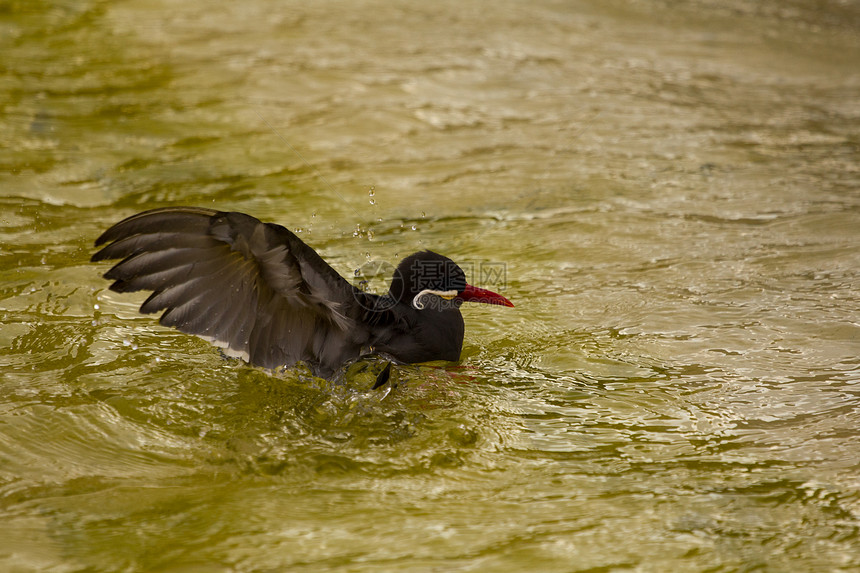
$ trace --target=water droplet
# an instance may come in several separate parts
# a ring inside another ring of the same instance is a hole
[[[375,187],[373,186],[371,186],[369,190],[369,196],[372,197],[375,195]]]
[[[369,201],[370,205],[375,205],[376,203],[375,199],[370,199]]]
[[[412,224],[414,225],[411,225],[411,230],[416,231],[414,230],[418,230],[417,229],[416,225]]]
[[[99,310],[100,308],[99,304],[94,304],[94,310]]]

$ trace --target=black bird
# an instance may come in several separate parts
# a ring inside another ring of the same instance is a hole
[[[139,309],[144,314],[164,310],[159,323],[208,339],[230,355],[265,368],[289,367],[304,361],[317,376],[329,377],[349,360],[376,353],[407,363],[459,359],[464,335],[464,322],[458,306],[464,301],[513,306],[504,296],[467,284],[464,271],[450,259],[427,250],[405,257],[395,271],[387,295],[365,293],[345,280],[310,247],[283,226],[263,222],[246,214],[191,207],[152,209],[132,216],[112,226],[96,240],[96,247],[107,243],[91,260],[122,259],[103,276],[114,281],[110,288],[117,292],[154,291]]]

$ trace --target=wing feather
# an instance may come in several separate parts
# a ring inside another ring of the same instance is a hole
[[[129,257],[148,251],[158,251],[176,247],[180,243],[186,248],[204,248],[212,246],[212,238],[205,235],[198,235],[185,232],[164,232],[145,235],[132,235],[116,241],[104,247],[92,259],[96,261]]]
[[[263,367],[291,366],[298,361],[308,362],[318,374],[329,375],[344,361],[356,355],[369,336],[356,297],[357,290],[339,275],[314,251],[288,230],[277,225],[263,223],[248,215],[188,207],[149,210],[125,219],[104,232],[95,243],[104,246],[91,260],[122,259],[104,275],[114,281],[110,288],[118,292],[153,291],[139,309],[144,313],[164,311],[159,322],[184,332],[205,337],[231,354]]]

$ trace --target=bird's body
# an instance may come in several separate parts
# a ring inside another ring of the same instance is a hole
[[[139,309],[145,314],[164,310],[160,323],[210,340],[230,354],[260,367],[275,368],[305,362],[316,375],[328,377],[346,362],[367,353],[382,353],[405,363],[459,359],[465,328],[459,305],[466,300],[513,306],[505,297],[467,284],[463,271],[451,259],[425,250],[404,259],[396,269],[389,292],[384,295],[365,293],[348,282],[293,233],[278,225],[262,222],[246,214],[189,207],[150,210],[122,220],[100,236],[95,245],[107,244],[91,260],[123,259],[104,275],[115,282],[110,287],[116,292],[154,291]]]

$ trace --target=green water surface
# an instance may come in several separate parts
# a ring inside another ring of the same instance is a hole
[[[856,2],[787,0],[326,2],[127,0],[0,0],[0,570],[13,572],[492,571],[856,571],[860,569],[860,8]],[[505,293],[516,308],[469,306],[462,362],[400,368],[391,391],[370,391],[372,372],[345,386],[291,372],[273,374],[225,358],[205,341],[166,329],[136,311],[144,296],[111,293],[101,275],[108,265],[89,263],[93,241],[108,225],[137,211],[174,204],[242,211],[292,228],[345,276],[384,291],[386,279],[354,273],[428,247],[462,262],[474,283]]]

